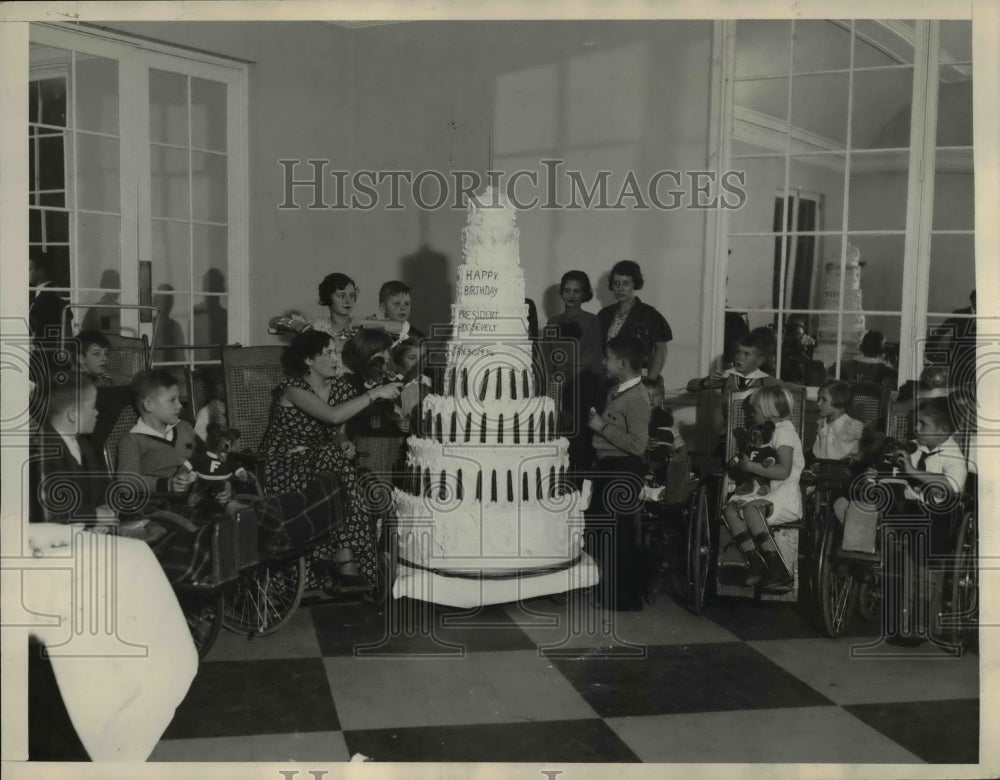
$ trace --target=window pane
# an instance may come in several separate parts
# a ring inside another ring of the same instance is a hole
[[[842,230],[843,224],[844,155],[797,155],[790,158],[789,188],[793,192],[816,201],[818,205],[814,229],[819,231]]]
[[[781,241],[772,236],[758,237],[733,236],[729,240],[729,251],[726,292],[726,304],[729,308],[740,310],[771,307],[773,292],[772,288],[775,260],[780,257],[776,247]]]
[[[198,78],[191,78],[191,119],[192,147],[223,152],[227,151],[227,137],[226,84]]]
[[[973,141],[972,120],[972,93],[973,83],[970,65],[942,66],[940,70],[936,145],[940,147],[955,146],[972,146]]]
[[[769,79],[760,79],[736,82],[734,86],[735,115],[737,120],[746,118],[747,111],[762,115],[766,118],[785,120],[788,115],[788,77]],[[783,137],[786,131],[782,126],[777,129],[769,128],[773,134]],[[756,118],[751,115],[750,119]]]
[[[66,185],[65,153],[66,149],[64,134],[39,136],[32,142],[29,138],[29,188],[34,191],[47,190],[64,190]],[[35,159],[36,153],[32,143],[37,145],[37,168]]]
[[[193,276],[195,287],[201,291],[220,293],[227,291],[225,271],[228,267],[228,228],[221,226],[193,225],[194,272]]]
[[[168,290],[161,290],[153,294],[153,304],[159,312],[154,340],[154,346],[169,347],[165,349],[156,349],[153,353],[153,360],[160,362],[176,362],[186,360],[187,354],[186,350],[168,348],[175,345],[190,344],[190,296],[183,294],[175,294]]]
[[[947,313],[969,305],[969,295],[976,285],[975,273],[974,235],[931,235],[931,253],[927,308],[928,312]]]
[[[946,367],[948,385],[960,385],[969,384],[976,381],[976,357],[977,325],[976,319],[970,314],[970,307],[967,300],[966,305],[958,308],[952,313],[945,315],[928,316],[926,337],[918,347],[922,349],[925,363]],[[979,399],[996,397],[987,395],[980,388]]]
[[[78,129],[119,135],[118,76],[118,61],[85,54],[77,53],[75,68],[76,82],[75,86],[76,124]]]
[[[77,262],[78,286],[86,288],[120,288],[120,218],[115,216],[81,213],[78,216],[78,231]]]
[[[850,230],[904,230],[906,223],[907,182],[909,158],[908,152],[879,152],[875,153],[856,153],[851,155],[851,165],[848,225]]]
[[[873,148],[909,148],[913,76],[911,68],[879,71],[859,72],[854,73],[852,128],[852,148],[862,149]]]
[[[29,244],[29,257],[40,262],[48,268],[53,287],[70,287],[70,278],[69,247],[65,245],[47,245]]]
[[[222,155],[199,152],[191,152],[192,175],[193,219],[201,221],[226,222],[228,213],[227,176],[228,158]]]
[[[228,339],[228,331],[226,306],[228,296],[206,295],[194,306],[194,338],[196,344],[211,344],[215,345],[226,344]],[[217,350],[195,350],[194,360],[210,360],[218,354]]]
[[[850,235],[849,240],[850,244],[857,248],[862,266],[860,273],[861,304],[865,310],[900,312],[902,305],[903,268],[905,239],[905,235]]]
[[[847,115],[849,75],[839,74],[793,76],[792,116],[793,138],[798,130],[817,138],[801,138],[806,142],[824,149],[840,149],[846,147],[847,133]]]
[[[941,20],[939,24],[939,37],[942,62],[971,62],[972,58],[971,31],[971,20]]]
[[[151,142],[183,146],[188,146],[188,113],[187,76],[154,69],[149,70],[149,86],[150,138]]]
[[[915,28],[913,20],[855,20],[856,41],[855,46],[855,67],[873,67],[903,64],[912,65],[914,61],[914,48]]]
[[[970,230],[974,228],[974,176],[972,172],[972,150],[963,151],[943,152],[938,149],[934,185],[933,230]]]
[[[76,183],[77,207],[82,209],[120,213],[120,170],[119,143],[118,139],[92,135],[85,133],[76,133],[77,150]]]
[[[151,175],[151,209],[153,218],[190,219],[188,165],[188,151],[153,145],[150,150]]]
[[[770,157],[768,158],[732,158],[731,169],[744,171],[745,176],[747,199],[743,207],[730,213],[729,218],[729,233],[766,232],[774,230],[775,199],[783,192],[785,185],[785,157]]]
[[[68,126],[69,110],[67,103],[67,85],[70,74],[72,53],[68,50],[31,43],[29,51],[30,70],[29,109],[29,122],[36,122],[63,127]]]
[[[795,22],[794,31],[793,71],[799,73],[825,70],[846,69],[850,67],[850,23],[845,21],[846,28],[834,22],[826,20],[804,20]]]
[[[38,209],[31,208],[29,212],[29,241],[33,243],[45,244],[52,243],[69,243],[69,212]]]
[[[739,20],[737,24],[736,58],[735,71],[737,77],[786,74],[788,70],[791,29],[791,23],[787,21]]]
[[[161,290],[165,284],[171,291],[191,291],[190,243],[189,224],[182,222],[171,222],[153,219],[152,224],[152,285],[154,290]]]

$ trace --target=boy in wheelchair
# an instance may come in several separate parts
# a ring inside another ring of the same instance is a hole
[[[882,464],[868,468],[866,474],[869,480],[881,481],[890,491],[882,496],[889,499],[881,511],[862,499],[867,497],[863,485],[858,498],[839,498],[834,504],[834,513],[844,526],[846,539],[871,538],[879,521],[885,526],[901,529],[908,526],[912,528],[929,521],[929,538],[926,548],[930,556],[950,555],[958,509],[968,473],[967,460],[954,437],[955,429],[947,397],[926,399],[918,408],[915,426],[916,442],[885,441]],[[904,544],[905,534],[894,539],[882,553],[887,566],[885,574],[898,580],[900,593],[914,593],[913,581],[918,571],[926,563],[914,559],[914,543]],[[907,602],[887,605],[887,627],[893,637],[900,638],[907,628],[901,622],[914,605]]]

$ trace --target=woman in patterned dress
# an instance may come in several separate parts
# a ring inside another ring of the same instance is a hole
[[[621,260],[613,266],[609,275],[608,287],[618,302],[600,310],[597,316],[604,332],[604,343],[618,335],[634,338],[644,346],[647,356],[645,366],[647,377],[654,379],[660,376],[667,354],[667,344],[673,337],[668,323],[654,307],[641,301],[635,293],[643,287],[644,281],[639,265],[632,260]]]
[[[344,488],[346,517],[327,542],[312,550],[311,557],[334,561],[337,579],[346,586],[375,583],[376,555],[374,527],[366,513],[353,460],[353,447],[341,433],[344,423],[380,399],[396,400],[400,391],[400,383],[385,384],[358,395],[347,382],[336,377],[338,360],[330,334],[317,330],[309,330],[294,336],[282,355],[283,366],[291,377],[276,388],[269,426],[262,445],[266,457],[265,486],[269,493],[299,492],[322,472],[337,472]],[[319,584],[310,568],[309,588]]]

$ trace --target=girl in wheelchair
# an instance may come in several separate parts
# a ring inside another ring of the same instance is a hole
[[[791,589],[793,577],[780,555],[769,528],[802,519],[802,503],[798,480],[805,464],[801,441],[790,419],[794,403],[791,393],[780,385],[768,385],[760,388],[749,398],[753,423],[758,425],[769,421],[775,424],[772,446],[775,451],[775,462],[770,466],[754,463],[744,454],[737,465],[743,473],[771,481],[767,495],[735,493],[728,498],[723,508],[723,520],[747,562],[745,583],[748,587],[758,585],[773,590]]]

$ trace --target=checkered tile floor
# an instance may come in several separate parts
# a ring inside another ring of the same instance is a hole
[[[224,632],[204,663],[151,760],[341,762],[360,752],[376,761],[583,762],[708,762],[977,763],[979,735],[979,657],[973,653],[957,659],[928,644],[908,650],[879,643],[872,631],[836,641],[822,637],[794,606],[719,599],[699,619],[663,595],[653,606],[636,613],[604,613],[577,597],[562,605],[546,598],[469,612],[398,601],[390,613],[358,602],[304,607],[275,635],[251,640]]]

